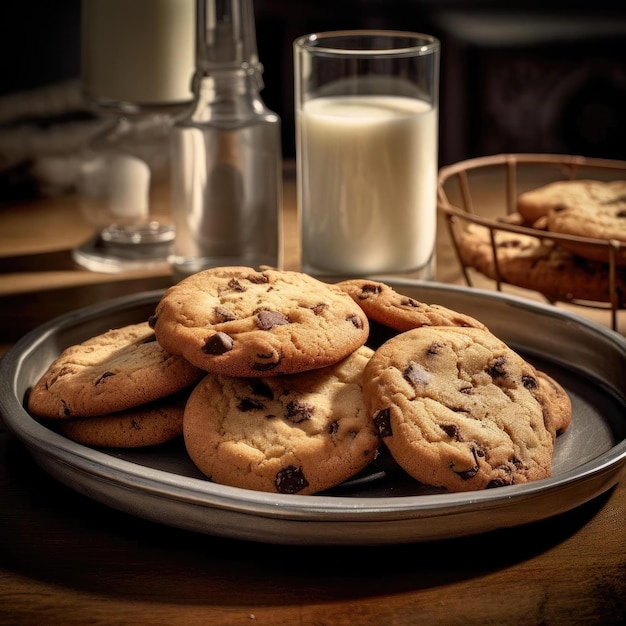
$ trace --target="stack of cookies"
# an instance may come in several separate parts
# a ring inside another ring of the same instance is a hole
[[[182,434],[182,418],[188,390],[206,374],[182,358],[170,355],[156,341],[153,331],[146,321],[109,331],[77,345],[68,347],[51,365],[30,391],[27,405],[30,412],[39,417],[54,421],[63,434],[86,445],[109,447],[141,447],[162,443]]]
[[[26,403],[31,414],[55,424],[65,436],[95,447],[153,446],[182,435],[189,458],[208,479],[220,484],[282,494],[314,494],[333,488],[364,471],[385,448],[399,467],[422,484],[451,491],[469,491],[536,480],[550,476],[555,437],[568,427],[572,416],[570,399],[558,382],[536,369],[495,336],[480,321],[444,307],[418,302],[377,281],[353,280],[331,285],[297,272],[226,267],[199,272],[165,291],[150,320],[114,330],[67,349],[55,360],[30,392]],[[373,327],[386,329],[383,340],[374,339]]]
[[[459,254],[463,264],[476,269],[490,278],[538,291],[555,301],[570,301],[574,300],[613,303],[616,308],[624,308],[626,301],[626,181],[563,180],[520,194],[516,212],[505,219],[506,223],[534,229],[537,234],[531,235],[498,228],[492,229],[493,242],[489,228],[473,223],[458,237]],[[612,283],[610,269],[611,265],[616,268]],[[494,261],[494,248],[498,264]]]

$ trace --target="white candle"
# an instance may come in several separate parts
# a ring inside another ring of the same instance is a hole
[[[106,100],[128,102],[136,104],[153,104],[183,102],[192,99],[191,81],[195,67],[195,0],[82,0],[82,73],[83,87],[88,97],[95,100]]]
[[[150,170],[146,163],[135,157],[124,155],[118,155],[110,158],[107,162],[108,169],[109,213],[114,218],[132,219],[133,222],[140,221],[148,216],[149,208]]]
[[[301,153],[299,167],[300,203],[305,230],[302,234],[304,269],[362,274],[412,270],[426,266],[433,252],[436,233],[437,111],[421,100],[394,96],[349,96],[312,99],[306,102],[299,114]]]

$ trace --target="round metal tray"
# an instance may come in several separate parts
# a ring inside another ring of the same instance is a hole
[[[105,450],[88,448],[64,437],[32,418],[22,406],[27,391],[64,348],[117,325],[146,320],[162,292],[146,292],[66,314],[25,335],[0,361],[0,411],[9,429],[18,437],[45,471],[73,489],[111,507],[164,524],[213,535],[283,544],[383,544],[426,541],[463,536],[524,524],[567,511],[603,493],[617,483],[626,460],[626,339],[610,330],[553,307],[494,292],[459,287],[388,280],[399,291],[424,302],[440,304],[480,318],[503,340],[560,382],[572,397],[574,413],[572,425],[556,442],[552,477],[537,482],[466,493],[431,493],[401,473],[383,465],[372,467],[362,476],[327,493],[311,496],[270,494],[215,484],[203,478],[187,457],[182,441],[140,450]]]

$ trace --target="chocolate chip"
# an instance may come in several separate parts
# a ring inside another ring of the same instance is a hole
[[[234,340],[228,334],[221,332],[217,332],[206,340],[202,349],[204,353],[211,355],[221,355],[231,350],[234,345]]]
[[[452,439],[456,441],[462,441],[462,438],[460,434],[460,430],[458,426],[454,424],[439,424],[440,428]]]
[[[300,468],[290,465],[278,472],[274,483],[278,493],[289,494],[294,494],[300,491],[309,485],[303,473],[302,468]]]
[[[228,283],[228,287],[235,291],[240,292],[244,292],[247,290],[246,289],[236,278],[232,278]]]
[[[267,383],[260,379],[250,379],[249,383],[251,390],[253,394],[270,400],[274,400],[274,395],[271,387]]]
[[[484,451],[480,450],[476,448],[472,448],[472,453],[475,461],[475,465],[471,468],[467,470],[456,472],[459,477],[463,480],[468,480],[476,476],[479,470],[478,457],[484,457]]]
[[[486,370],[489,375],[493,378],[505,377],[507,376],[506,367],[506,358],[503,356],[501,356],[496,358],[495,362]]]
[[[158,318],[158,316],[156,315],[150,315],[148,319],[148,324],[150,328],[155,328]]]
[[[459,477],[463,480],[468,480],[476,476],[477,472],[478,473],[479,468],[477,465],[471,468],[471,469],[459,472],[456,472]]]
[[[313,415],[316,407],[293,400],[287,403],[285,418],[293,423],[300,423],[309,420]]]
[[[379,285],[369,283],[362,286],[361,291],[359,295],[359,299],[367,299],[373,296],[376,296],[380,294],[383,288]]]
[[[242,412],[246,412],[256,410],[261,410],[265,409],[264,404],[258,400],[250,398],[243,398],[236,407]]]
[[[76,371],[71,367],[67,366],[63,366],[56,376],[55,376],[48,381],[46,381],[46,389],[49,389],[61,378],[68,375],[73,375]]]
[[[414,388],[419,386],[421,387],[430,384],[430,375],[422,366],[412,360],[403,372],[403,376]]]
[[[401,306],[406,306],[412,308],[420,308],[421,304],[417,301],[411,298],[407,297],[401,301]]]
[[[275,361],[257,362],[253,363],[252,368],[256,371],[269,371],[276,368],[280,364],[280,359]],[[262,359],[270,359],[274,358],[274,354],[256,354],[257,358]]]
[[[486,489],[496,488],[510,485],[512,482],[503,478],[496,478],[491,481],[486,485]]]
[[[289,324],[289,320],[283,313],[269,310],[262,310],[257,313],[257,324],[260,329],[266,331],[271,330],[273,327],[283,325]]]
[[[360,316],[356,315],[351,315],[346,318],[348,322],[352,323],[353,326],[358,329],[362,329],[363,327],[363,321]]]
[[[219,322],[233,321],[237,319],[236,315],[231,311],[227,308],[222,306],[215,306],[214,311],[215,315]]]
[[[626,210],[621,210],[616,213],[616,217],[621,218],[626,218]]]
[[[537,381],[534,377],[526,375],[525,375],[523,376],[522,377],[522,383],[525,389],[536,389],[538,385]]]
[[[311,307],[311,309],[315,315],[320,315],[328,308],[328,304],[324,303],[319,303]]]
[[[393,435],[391,424],[390,408],[386,408],[381,410],[375,415],[374,420],[374,425],[380,437],[388,437]]]
[[[269,278],[264,274],[260,273],[254,273],[256,274],[251,274],[246,277],[248,281],[252,282],[254,284],[263,284],[269,282]]]
[[[334,421],[329,424],[328,431],[330,435],[336,434],[339,430],[339,423],[336,421]]]
[[[108,372],[103,373],[94,383],[95,386],[97,386],[107,378],[111,377],[115,375],[113,372]]]
[[[444,345],[439,342],[435,342],[430,345],[426,351],[426,356],[431,356],[438,355],[443,347],[443,346]]]

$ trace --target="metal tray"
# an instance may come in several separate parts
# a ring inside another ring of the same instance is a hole
[[[618,482],[626,460],[626,338],[572,313],[500,293],[437,284],[387,280],[398,290],[423,302],[440,304],[480,318],[492,331],[529,360],[558,379],[572,397],[574,413],[572,425],[556,442],[552,477],[531,483],[466,493],[450,494],[427,491],[383,459],[357,478],[323,495],[278,495],[218,485],[203,478],[190,461],[181,442],[131,451],[94,449],[75,443],[34,420],[23,408],[25,393],[64,348],[115,326],[145,320],[162,294],[155,291],[125,297],[63,315],[24,336],[0,361],[0,411],[9,429],[24,443],[38,464],[55,479],[95,500],[128,513],[168,525],[206,534],[281,544],[338,545],[370,545],[429,541],[470,535],[525,524],[570,510],[607,491]]]

